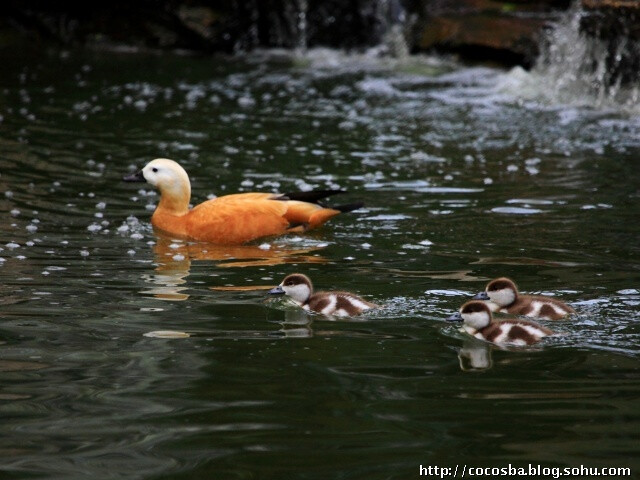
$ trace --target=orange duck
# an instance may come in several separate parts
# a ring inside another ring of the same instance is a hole
[[[152,225],[163,232],[186,239],[223,244],[241,244],[264,236],[274,236],[305,231],[319,226],[339,213],[351,211],[360,208],[362,204],[345,205],[329,208],[316,203],[321,199],[345,191],[339,190],[321,190],[283,194],[265,193],[243,193],[227,195],[206,201],[189,210],[189,204],[191,192],[190,182],[186,172],[177,162],[167,159],[156,159],[148,163],[139,173],[123,177],[125,182],[148,182],[160,191],[160,201],[151,219]]]

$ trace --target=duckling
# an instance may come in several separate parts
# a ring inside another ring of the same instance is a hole
[[[171,235],[190,240],[202,241],[223,244],[241,244],[264,236],[274,236],[316,228],[341,212],[347,212],[360,208],[362,204],[343,205],[330,208],[321,206],[317,202],[324,198],[345,191],[339,190],[322,190],[307,192],[297,192],[286,194],[260,193],[242,193],[223,196],[209,200],[189,209],[191,190],[189,178],[186,172],[177,162],[167,159],[155,159],[147,164],[140,172],[122,178],[127,182],[148,182],[159,190],[161,195],[159,203],[150,221],[154,227]]]
[[[366,310],[379,307],[379,305],[369,302],[352,293],[340,291],[322,292],[313,293],[313,286],[310,279],[306,275],[295,273],[289,275],[276,287],[267,292],[272,295],[280,295],[285,294],[290,297],[305,310],[312,311],[326,315],[341,316],[354,316],[359,314]]]
[[[494,321],[490,307],[485,302],[472,300],[463,304],[459,311],[447,319],[448,321],[463,322],[463,329],[472,336],[496,344],[530,345],[536,343],[544,337],[554,334],[551,330],[534,322],[518,319],[507,319],[500,321]]]
[[[487,301],[492,311],[497,312],[508,313],[541,319],[553,320],[557,320],[576,312],[573,308],[562,302],[551,297],[541,296],[523,295],[519,294],[516,284],[510,278],[502,277],[493,280],[488,283],[484,292],[477,293],[472,299]]]

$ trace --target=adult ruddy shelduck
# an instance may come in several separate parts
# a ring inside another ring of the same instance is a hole
[[[360,208],[362,204],[341,205],[330,208],[317,204],[318,200],[344,191],[340,190],[322,190],[284,194],[264,193],[242,193],[223,196],[206,201],[189,210],[189,204],[191,192],[190,182],[186,172],[177,162],[167,159],[154,159],[137,173],[123,177],[126,182],[148,182],[160,191],[160,200],[151,220],[153,227],[172,235],[187,239],[222,244],[240,244],[262,237],[305,231],[319,226],[339,213],[351,211]]]

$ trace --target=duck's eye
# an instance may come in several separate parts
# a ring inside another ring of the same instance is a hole
[[[158,172],[158,168],[154,167],[153,166],[152,170],[155,174],[156,173]]]

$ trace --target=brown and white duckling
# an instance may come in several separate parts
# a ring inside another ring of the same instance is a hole
[[[474,337],[497,344],[528,345],[536,343],[544,337],[554,334],[551,330],[534,322],[520,319],[508,319],[497,321],[493,319],[491,310],[485,302],[472,300],[462,305],[459,311],[447,319],[448,321],[463,322],[463,329]]]
[[[502,277],[493,280],[488,283],[484,292],[477,293],[472,299],[479,300],[488,301],[489,306],[493,312],[497,312],[508,313],[541,319],[553,320],[557,320],[576,312],[573,308],[562,302],[551,297],[541,296],[523,295],[519,294],[516,284],[510,278]]]
[[[379,307],[379,305],[369,302],[352,293],[340,291],[324,292],[318,292],[314,293],[311,281],[306,275],[295,273],[287,276],[279,285],[268,292],[269,294],[276,295],[286,294],[290,297],[305,310],[312,311],[326,315],[341,316],[355,316],[366,310]]]

